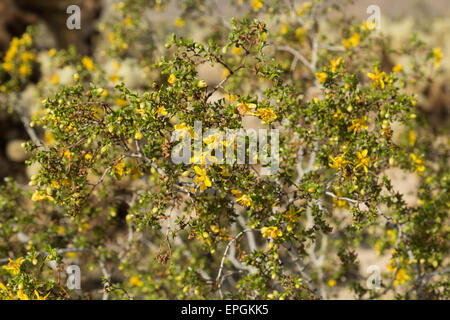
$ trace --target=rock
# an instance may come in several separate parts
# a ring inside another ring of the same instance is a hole
[[[18,162],[22,162],[29,158],[29,155],[22,146],[22,144],[26,141],[22,140],[12,140],[7,144],[6,148],[6,152],[7,156],[11,161]]]
[[[198,78],[205,81],[210,87],[217,85],[223,78],[223,69],[225,69],[218,64],[214,65],[216,66],[211,66],[210,64],[206,63],[199,65],[197,69],[198,73]]]
[[[34,175],[38,174],[41,167],[41,165],[40,164],[35,162],[36,163],[33,163],[29,166],[26,169],[26,173],[29,178],[30,178]]]
[[[392,183],[393,189],[403,195],[403,198],[407,205],[412,206],[417,205],[417,194],[419,187],[419,177],[414,173],[408,172],[396,167],[392,167],[385,171],[386,176],[390,179]]]

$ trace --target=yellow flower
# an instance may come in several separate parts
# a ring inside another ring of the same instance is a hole
[[[160,115],[164,116],[168,114],[168,113],[165,107],[157,106],[157,111],[155,112],[159,115]]]
[[[412,153],[411,152],[410,156],[414,162],[415,172],[419,174],[425,171],[425,166],[423,164],[423,160],[419,157]]]
[[[281,30],[282,31],[280,31],[282,35],[288,34],[287,33],[289,29],[289,26],[285,24],[286,25],[282,25]]]
[[[84,67],[90,71],[94,70],[95,67],[93,62],[88,56],[84,56],[82,59],[82,63]]]
[[[139,279],[140,278],[136,276],[132,276],[129,280],[130,285],[133,286],[137,287],[141,287],[143,286],[143,282]]]
[[[409,130],[408,139],[409,144],[412,148],[415,144],[416,140],[416,136],[415,131],[411,130],[410,132]]]
[[[135,139],[137,140],[141,140],[143,136],[142,133],[138,132],[136,132],[135,135]]]
[[[125,22],[126,27],[130,27],[132,23],[132,20],[130,16],[127,16],[124,22]]]
[[[60,188],[59,187],[59,184],[57,180],[52,180],[51,182],[51,186],[56,189]]]
[[[341,41],[345,48],[349,49],[353,47],[355,47],[359,44],[360,40],[360,36],[358,33],[354,33],[350,38],[346,39],[345,38],[341,40]]]
[[[400,285],[398,284],[403,284],[405,281],[409,279],[409,276],[406,274],[405,269],[401,268],[400,268],[398,272],[395,280],[393,284],[395,286]]]
[[[255,11],[259,11],[259,10],[263,5],[263,1],[259,0],[253,0],[251,3],[251,5]]]
[[[327,74],[325,72],[321,72],[319,73],[315,73],[315,77],[316,76],[318,81],[320,82],[318,83],[322,83],[325,82],[327,78]]]
[[[298,43],[303,43],[304,40],[307,34],[307,30],[306,29],[302,27],[298,27],[295,32],[295,38],[300,42]]]
[[[271,226],[273,227],[265,227],[261,228],[262,236],[265,238],[269,237],[273,239],[277,238],[275,237],[280,237],[282,236],[282,232],[275,226]]]
[[[219,146],[222,141],[218,135],[212,135],[208,137],[204,137],[203,142],[207,145],[207,149],[210,150],[215,150]]]
[[[8,294],[9,292],[8,288],[2,283],[0,281],[0,290],[4,291],[5,294]]]
[[[344,155],[340,156],[332,157],[330,154],[329,158],[333,162],[329,163],[329,167],[334,168],[338,170],[340,170],[344,169],[345,164],[349,163],[348,161],[344,160]]]
[[[19,299],[20,300],[30,300],[30,298],[20,289],[19,291],[18,289],[17,296]]]
[[[32,70],[31,69],[28,63],[26,63],[22,64],[19,68],[19,72],[22,76],[26,76],[31,75]]]
[[[348,128],[349,132],[351,130],[353,130],[353,134],[360,130],[366,130],[368,129],[367,120],[367,116],[364,116],[363,118],[352,120],[352,125]]]
[[[333,119],[335,120],[339,120],[343,118],[344,116],[341,110],[339,108],[333,115]]]
[[[113,171],[118,175],[121,176],[123,176],[125,165],[125,163],[123,159],[113,167]]]
[[[367,73],[367,76],[373,81],[372,85],[374,88],[378,86],[384,89],[385,85],[385,72],[382,72],[380,73],[377,66],[375,66],[374,69],[374,73]]]
[[[39,294],[40,293],[36,290],[34,290],[34,293],[36,297],[36,300],[46,300],[50,293],[50,291],[44,296],[41,297]]]
[[[256,108],[256,105],[251,103],[241,102],[236,107],[237,111],[243,116],[251,109],[252,109]]]
[[[86,154],[85,155],[85,160],[88,161],[91,159],[92,159],[92,155],[88,153]]]
[[[236,96],[235,96],[231,94],[227,93],[225,96],[226,99],[230,102],[234,102],[236,100]]]
[[[14,65],[11,63],[3,63],[2,65],[5,71],[12,71],[14,69]]]
[[[20,59],[25,62],[31,61],[35,59],[35,55],[33,53],[29,52],[24,52],[20,55]]]
[[[225,78],[229,76],[230,72],[228,69],[224,68],[222,71],[222,77]]]
[[[68,149],[64,152],[63,156],[67,158],[69,161],[71,157],[71,153],[69,149]]]
[[[209,234],[207,232],[203,232],[203,233],[197,235],[197,239],[198,241],[202,241],[205,240],[205,241],[209,246],[211,243],[211,239],[209,238]]]
[[[299,220],[300,219],[299,214],[303,209],[295,210],[296,209],[292,206],[290,206],[288,210],[283,214],[283,217],[287,218],[290,222],[295,222]]]
[[[170,84],[174,84],[175,83],[177,79],[175,75],[173,74],[171,74],[168,79],[168,83]]]
[[[376,25],[375,22],[376,21],[371,21],[370,24],[366,21],[364,21],[362,25],[361,26],[361,27],[363,30],[368,31],[374,29]]]
[[[15,260],[15,261],[9,258],[9,260],[8,265],[1,267],[4,269],[9,271],[12,275],[16,275],[20,273],[20,266],[23,259],[23,257],[20,257]]]
[[[57,84],[59,81],[59,76],[58,75],[54,75],[51,80],[51,81],[53,84]]]
[[[197,175],[198,175],[195,179],[195,184],[196,182],[199,186],[200,184],[200,190],[203,191],[207,188],[212,186],[212,185],[211,181],[207,175],[207,173],[206,169],[201,169],[200,167],[196,166],[195,165],[194,169]]]
[[[357,157],[359,162],[356,165],[355,169],[357,169],[359,167],[363,167],[365,173],[368,173],[368,167],[370,162],[370,158],[368,156],[367,158],[368,150],[366,149],[361,152],[356,152]]]
[[[53,197],[47,194],[42,192],[43,191],[36,190],[33,194],[31,198],[32,201],[41,201],[47,199],[51,201],[55,200],[54,199]]]
[[[176,25],[174,26],[181,27],[185,26],[185,22],[182,18],[178,17],[175,20],[174,24]]]
[[[440,48],[434,48],[432,51],[432,56],[434,57],[435,61],[435,66],[437,67],[439,66],[441,61],[443,57],[443,56],[442,52]]]
[[[336,72],[338,68],[342,63],[343,61],[341,57],[339,57],[335,60],[333,60],[332,59],[330,68],[332,72]]]
[[[64,235],[66,231],[65,231],[64,227],[60,226],[59,226],[57,230],[57,233],[60,235]]]
[[[173,128],[178,131],[179,135],[179,136],[182,140],[188,133],[192,138],[193,136],[193,132],[192,128],[183,123],[173,126],[175,127]]]
[[[126,106],[127,105],[127,101],[123,99],[119,98],[116,98],[115,100],[116,104],[120,107]]]
[[[303,3],[302,7],[297,10],[297,14],[298,16],[302,16],[303,14],[307,13],[311,10],[312,4],[311,2],[307,2]]]
[[[277,115],[275,114],[271,108],[259,108],[254,114],[262,119],[264,123],[269,123],[277,119]]]
[[[247,207],[249,207],[253,208],[254,206],[251,199],[248,195],[243,194],[241,191],[237,190],[231,190],[231,191],[236,198],[236,202]]]
[[[232,49],[233,53],[236,55],[242,55],[243,52],[242,47],[240,47],[234,46]]]
[[[400,64],[398,64],[394,66],[392,70],[394,71],[392,72],[397,72],[397,73],[403,70],[403,66]]]
[[[348,204],[347,201],[340,199],[334,199],[333,197],[333,201],[339,209],[343,207],[348,208]],[[342,193],[339,189],[335,188],[336,196],[338,197],[342,197]]]
[[[110,80],[115,83],[119,81],[119,78],[117,74],[113,74],[110,76]]]
[[[199,89],[200,88],[204,88],[208,86],[209,85],[205,82],[207,81],[201,80],[200,80],[198,84]]]
[[[333,287],[336,285],[336,281],[332,279],[331,279],[327,282],[328,286]]]

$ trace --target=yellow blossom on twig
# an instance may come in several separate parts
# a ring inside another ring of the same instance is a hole
[[[358,162],[356,165],[355,169],[360,168],[358,167],[363,167],[365,173],[368,173],[368,169],[370,161],[370,159],[368,156],[367,158],[368,150],[366,149],[360,152],[356,152],[357,158],[358,158]]]
[[[282,236],[282,231],[277,228],[279,227],[273,226],[271,227],[265,227],[261,228],[262,236],[265,238],[269,237],[273,239],[277,238]]]

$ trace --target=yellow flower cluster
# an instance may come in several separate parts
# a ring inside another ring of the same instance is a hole
[[[359,44],[360,40],[360,36],[359,34],[355,32],[351,37],[347,39],[343,38],[341,41],[343,45],[346,49],[351,49],[349,48],[355,47]]]
[[[307,35],[307,30],[303,27],[298,27],[295,32],[295,37],[300,44],[304,44],[303,43]]]
[[[352,120],[352,124],[349,128],[349,131],[353,130],[353,134],[355,134],[360,130],[366,130],[368,129],[367,120],[367,116],[365,116],[359,119]]]
[[[338,57],[336,60],[332,60],[331,62],[330,69],[332,72],[336,72],[339,67],[343,62],[343,61],[342,57]]]
[[[256,104],[243,102],[240,102],[236,107],[237,111],[243,116],[244,116],[250,111],[251,114],[253,112],[249,110],[251,110],[252,110],[256,108]]]
[[[200,190],[203,191],[207,188],[212,186],[211,180],[210,179],[207,175],[207,170],[205,169],[200,168],[199,166],[195,166],[194,169],[197,176],[195,179],[195,183],[199,185],[200,186]]]
[[[403,284],[410,278],[407,274],[404,268],[399,268],[398,272],[395,279],[394,280],[393,284],[394,286],[398,286],[399,284]],[[396,272],[397,268],[395,265],[394,261],[391,259],[390,263],[387,266],[388,269],[392,272]]]
[[[400,64],[398,64],[394,66],[392,70],[392,71],[397,73],[402,71],[403,70],[403,66]]]
[[[35,55],[27,50],[32,44],[32,40],[29,34],[25,33],[21,38],[14,37],[11,42],[10,46],[6,53],[4,57],[2,66],[5,71],[10,72],[18,72],[21,76],[25,77],[31,75],[32,71],[32,64],[35,59]]]
[[[173,74],[171,74],[168,79],[169,80],[167,80],[169,84],[173,84],[175,83],[177,79],[175,75]]]
[[[261,0],[253,0],[251,3],[251,5],[255,11],[259,11],[259,10],[263,5],[263,1]]]
[[[373,70],[374,70],[373,73],[367,73],[367,76],[373,81],[372,86],[373,88],[379,87],[382,89],[384,89],[385,85],[386,80],[387,82],[387,76],[386,78],[385,72],[379,72],[379,70],[377,66],[375,66]]]
[[[119,177],[123,176],[124,172],[125,164],[124,160],[122,160],[116,164],[113,168],[114,173],[116,173]]]
[[[232,190],[231,192],[237,197],[236,202],[247,207],[249,207],[253,208],[254,206],[252,201],[250,197],[242,192],[238,190]]]
[[[282,231],[277,228],[279,227],[273,226],[269,227],[265,227],[261,228],[262,235],[264,238],[268,238],[269,237],[272,239],[283,236],[282,235]]]
[[[96,68],[95,67],[94,63],[91,58],[87,57],[89,56],[84,56],[82,59],[82,64],[87,70],[92,71]]]
[[[360,152],[356,152],[356,153],[358,159],[358,163],[356,165],[354,169],[356,170],[357,168],[362,167],[367,175],[368,171],[368,168],[370,164],[370,159],[368,156],[367,158],[368,150],[366,149]]]
[[[54,201],[54,198],[50,195],[39,190],[36,190],[33,194],[31,198],[32,201],[42,201],[46,199],[52,201]]]
[[[174,22],[175,26],[179,27],[183,27],[185,26],[185,22],[182,18],[178,17],[177,17]]]
[[[23,260],[23,257],[20,257],[15,260],[9,259],[8,265],[1,267],[4,269],[8,271],[13,275],[16,275],[20,273],[20,266]]]
[[[432,55],[435,61],[434,62],[436,67],[438,67],[439,66],[441,61],[443,57],[443,56],[442,52],[440,48],[434,48],[432,51]]]
[[[329,167],[339,170],[343,170],[345,165],[346,164],[350,162],[346,160],[344,160],[344,155],[340,156],[333,157],[330,155],[329,157],[332,162],[329,163]]]
[[[141,287],[143,286],[143,282],[139,279],[140,278],[136,276],[132,276],[131,278],[130,276],[129,282],[131,286],[137,287]]]
[[[415,167],[415,172],[419,174],[425,171],[425,167],[423,164],[423,160],[415,154],[411,153],[410,156],[413,161],[414,169]]]
[[[315,73],[315,77],[316,76],[319,83],[321,83],[325,82],[327,78],[327,74],[325,72],[321,72],[319,73]]]
[[[305,13],[309,13],[312,7],[312,3],[310,2],[305,2],[301,5],[303,6],[297,10],[297,15],[300,16],[304,15]]]
[[[288,219],[289,221],[293,223],[299,220],[300,219],[299,214],[300,213],[304,210],[303,209],[295,210],[296,209],[292,206],[290,206],[288,210],[283,214],[283,217]]]
[[[368,168],[370,165],[370,161],[371,161],[369,157],[367,157],[368,151],[366,148],[365,150],[356,152],[357,160],[354,164],[355,165],[354,170],[355,172],[357,168],[361,167],[364,169],[365,173],[368,173]],[[345,155],[345,152],[343,155],[339,156],[333,157],[330,155],[329,157],[331,161],[329,164],[329,167],[339,170],[343,170],[346,164],[351,162],[344,159]]]
[[[268,123],[267,124],[277,119],[277,115],[275,114],[271,108],[259,108],[254,114],[262,119],[264,123]]]
[[[24,300],[30,300],[30,297],[26,294],[24,293],[22,289],[20,289],[15,293],[8,289],[4,284],[0,282],[0,296],[6,297],[7,300],[17,300],[15,299]],[[50,291],[44,296],[40,296],[39,292],[37,290],[33,290],[36,297],[35,300],[46,300],[49,295],[51,291]]]

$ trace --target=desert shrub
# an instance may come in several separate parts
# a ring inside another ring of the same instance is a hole
[[[312,299],[333,297],[337,292],[350,289],[357,298],[448,298],[448,222],[449,198],[448,133],[444,127],[430,130],[418,105],[417,82],[438,72],[443,52],[412,36],[407,47],[398,48],[370,23],[347,18],[344,6],[315,1],[293,6],[290,1],[234,1],[240,10],[248,8],[244,16],[226,21],[200,18],[208,13],[220,16],[206,1],[182,1],[184,14],[153,32],[143,9],[165,10],[160,1],[127,1],[116,4],[100,26],[99,48],[93,57],[79,55],[74,48],[61,50],[39,48],[35,28],[11,42],[0,69],[1,100],[10,112],[19,116],[31,138],[24,147],[32,156],[26,163],[38,169],[26,187],[7,178],[0,189],[0,251],[2,258],[0,296],[7,299],[45,298],[58,299],[85,298],[216,299]],[[255,136],[244,137],[246,163],[222,163],[218,157],[221,152],[234,155],[240,141],[209,133],[207,129],[232,130],[256,128],[271,132],[264,153],[251,153]],[[366,281],[369,275],[360,266],[359,251],[367,247],[380,256],[381,282],[379,289],[369,288]],[[394,187],[388,172],[393,168],[408,173],[418,181],[415,201],[409,201]],[[79,264],[82,278],[82,290],[69,290],[65,284],[65,265]],[[193,152],[185,163],[173,161],[181,141],[192,141]],[[33,86],[36,102],[29,120],[22,94]],[[411,65],[388,64],[399,55],[410,56]],[[201,40],[191,40],[197,29],[209,29]],[[38,73],[45,66],[56,72],[50,77]],[[213,72],[219,75],[217,81],[201,78]],[[130,71],[136,80],[129,86]],[[166,40],[173,27],[177,32]]]

